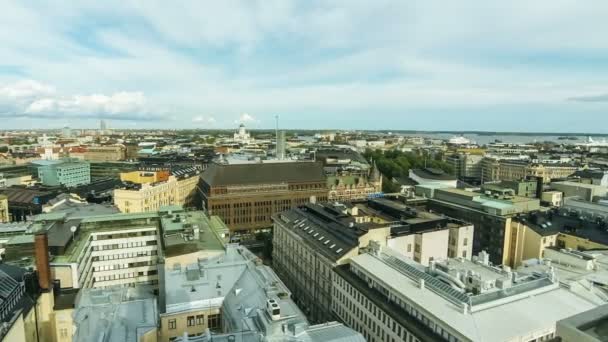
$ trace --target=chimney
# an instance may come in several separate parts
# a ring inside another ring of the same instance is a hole
[[[536,176],[537,185],[536,194],[536,198],[541,199],[542,199],[542,195],[544,190],[544,181],[543,177],[539,176],[537,178]]]
[[[45,231],[35,233],[35,239],[34,243],[36,266],[38,274],[38,281],[39,285],[42,290],[50,290],[51,284],[51,280],[49,260],[48,243],[48,237],[46,231]]]

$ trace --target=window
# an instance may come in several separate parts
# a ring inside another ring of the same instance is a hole
[[[465,258],[467,257],[467,251],[463,251],[462,253],[462,257]]]
[[[463,242],[463,246],[467,246],[468,244],[468,238],[464,238]]]
[[[409,244],[407,246],[407,252],[411,252],[412,246],[413,245]]]
[[[68,329],[66,328],[61,328],[60,331],[60,337],[63,338],[67,338],[68,336]]]
[[[176,329],[176,319],[170,319],[168,322],[168,326],[170,330],[172,330]]]
[[[204,323],[204,315],[197,315],[196,318],[196,324],[199,325],[203,325]]]
[[[195,325],[195,317],[193,316],[188,316],[187,319],[187,326],[190,327]]]
[[[208,315],[208,328],[211,329],[219,329],[221,325],[220,318],[221,320],[221,315],[219,314],[211,314],[213,315]]]

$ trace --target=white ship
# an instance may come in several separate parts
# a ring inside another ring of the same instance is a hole
[[[600,141],[595,141],[592,137],[588,136],[587,138],[587,142],[578,144],[576,144],[580,146],[595,147],[608,147],[608,142],[605,138]]]
[[[465,145],[472,144],[472,141],[469,139],[463,136],[456,136],[449,139],[449,144],[456,145]]]

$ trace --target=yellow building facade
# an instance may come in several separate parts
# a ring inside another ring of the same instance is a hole
[[[199,179],[199,175],[195,175],[190,177],[179,179],[171,175],[167,181],[158,183],[143,183],[140,187],[132,189],[118,189],[114,190],[114,203],[122,213],[132,213],[156,211],[160,209],[161,206],[172,205],[188,206],[192,204],[196,194],[196,189]]]
[[[1,195],[0,195],[0,223],[4,223],[9,222],[8,200],[7,196]]]

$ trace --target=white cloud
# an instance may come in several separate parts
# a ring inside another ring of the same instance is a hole
[[[231,128],[237,108],[245,108],[252,114],[237,121],[272,126],[274,113],[279,113],[287,121],[293,112],[347,112],[370,108],[370,116],[388,110],[416,108],[464,108],[474,106],[549,104],[585,105],[579,101],[565,101],[578,94],[605,94],[605,64],[592,71],[590,67],[551,65],[549,59],[563,56],[596,59],[608,55],[605,34],[608,30],[608,2],[592,0],[585,6],[574,0],[488,2],[467,0],[454,4],[437,1],[414,2],[349,0],[326,2],[302,2],[283,0],[237,0],[209,3],[186,2],[181,6],[160,6],[150,2],[70,2],[29,5],[19,2],[3,4],[0,20],[6,24],[0,32],[0,82],[11,82],[8,87],[0,87],[0,113],[45,117],[60,115],[74,117],[113,116],[119,118],[146,118],[162,109],[164,119],[176,116],[173,124],[186,126],[195,122]],[[17,65],[24,75],[41,81],[16,81],[20,76],[1,74],[3,65]],[[217,123],[206,116],[199,117],[196,113],[214,113]]]
[[[147,109],[145,95],[141,92],[120,92],[108,95],[103,94],[83,95],[58,95],[54,87],[40,82],[28,80],[6,85],[0,87],[0,116],[11,117],[53,118],[59,117],[94,118],[104,118],[122,120],[158,119],[158,115],[152,113]]]
[[[195,123],[200,123],[207,124],[211,125],[216,123],[216,119],[214,117],[210,116],[205,116],[199,115],[201,116],[196,116],[192,118],[192,122]]]
[[[238,122],[241,123],[245,123],[256,122],[257,120],[251,115],[247,113],[243,113],[239,118]]]

